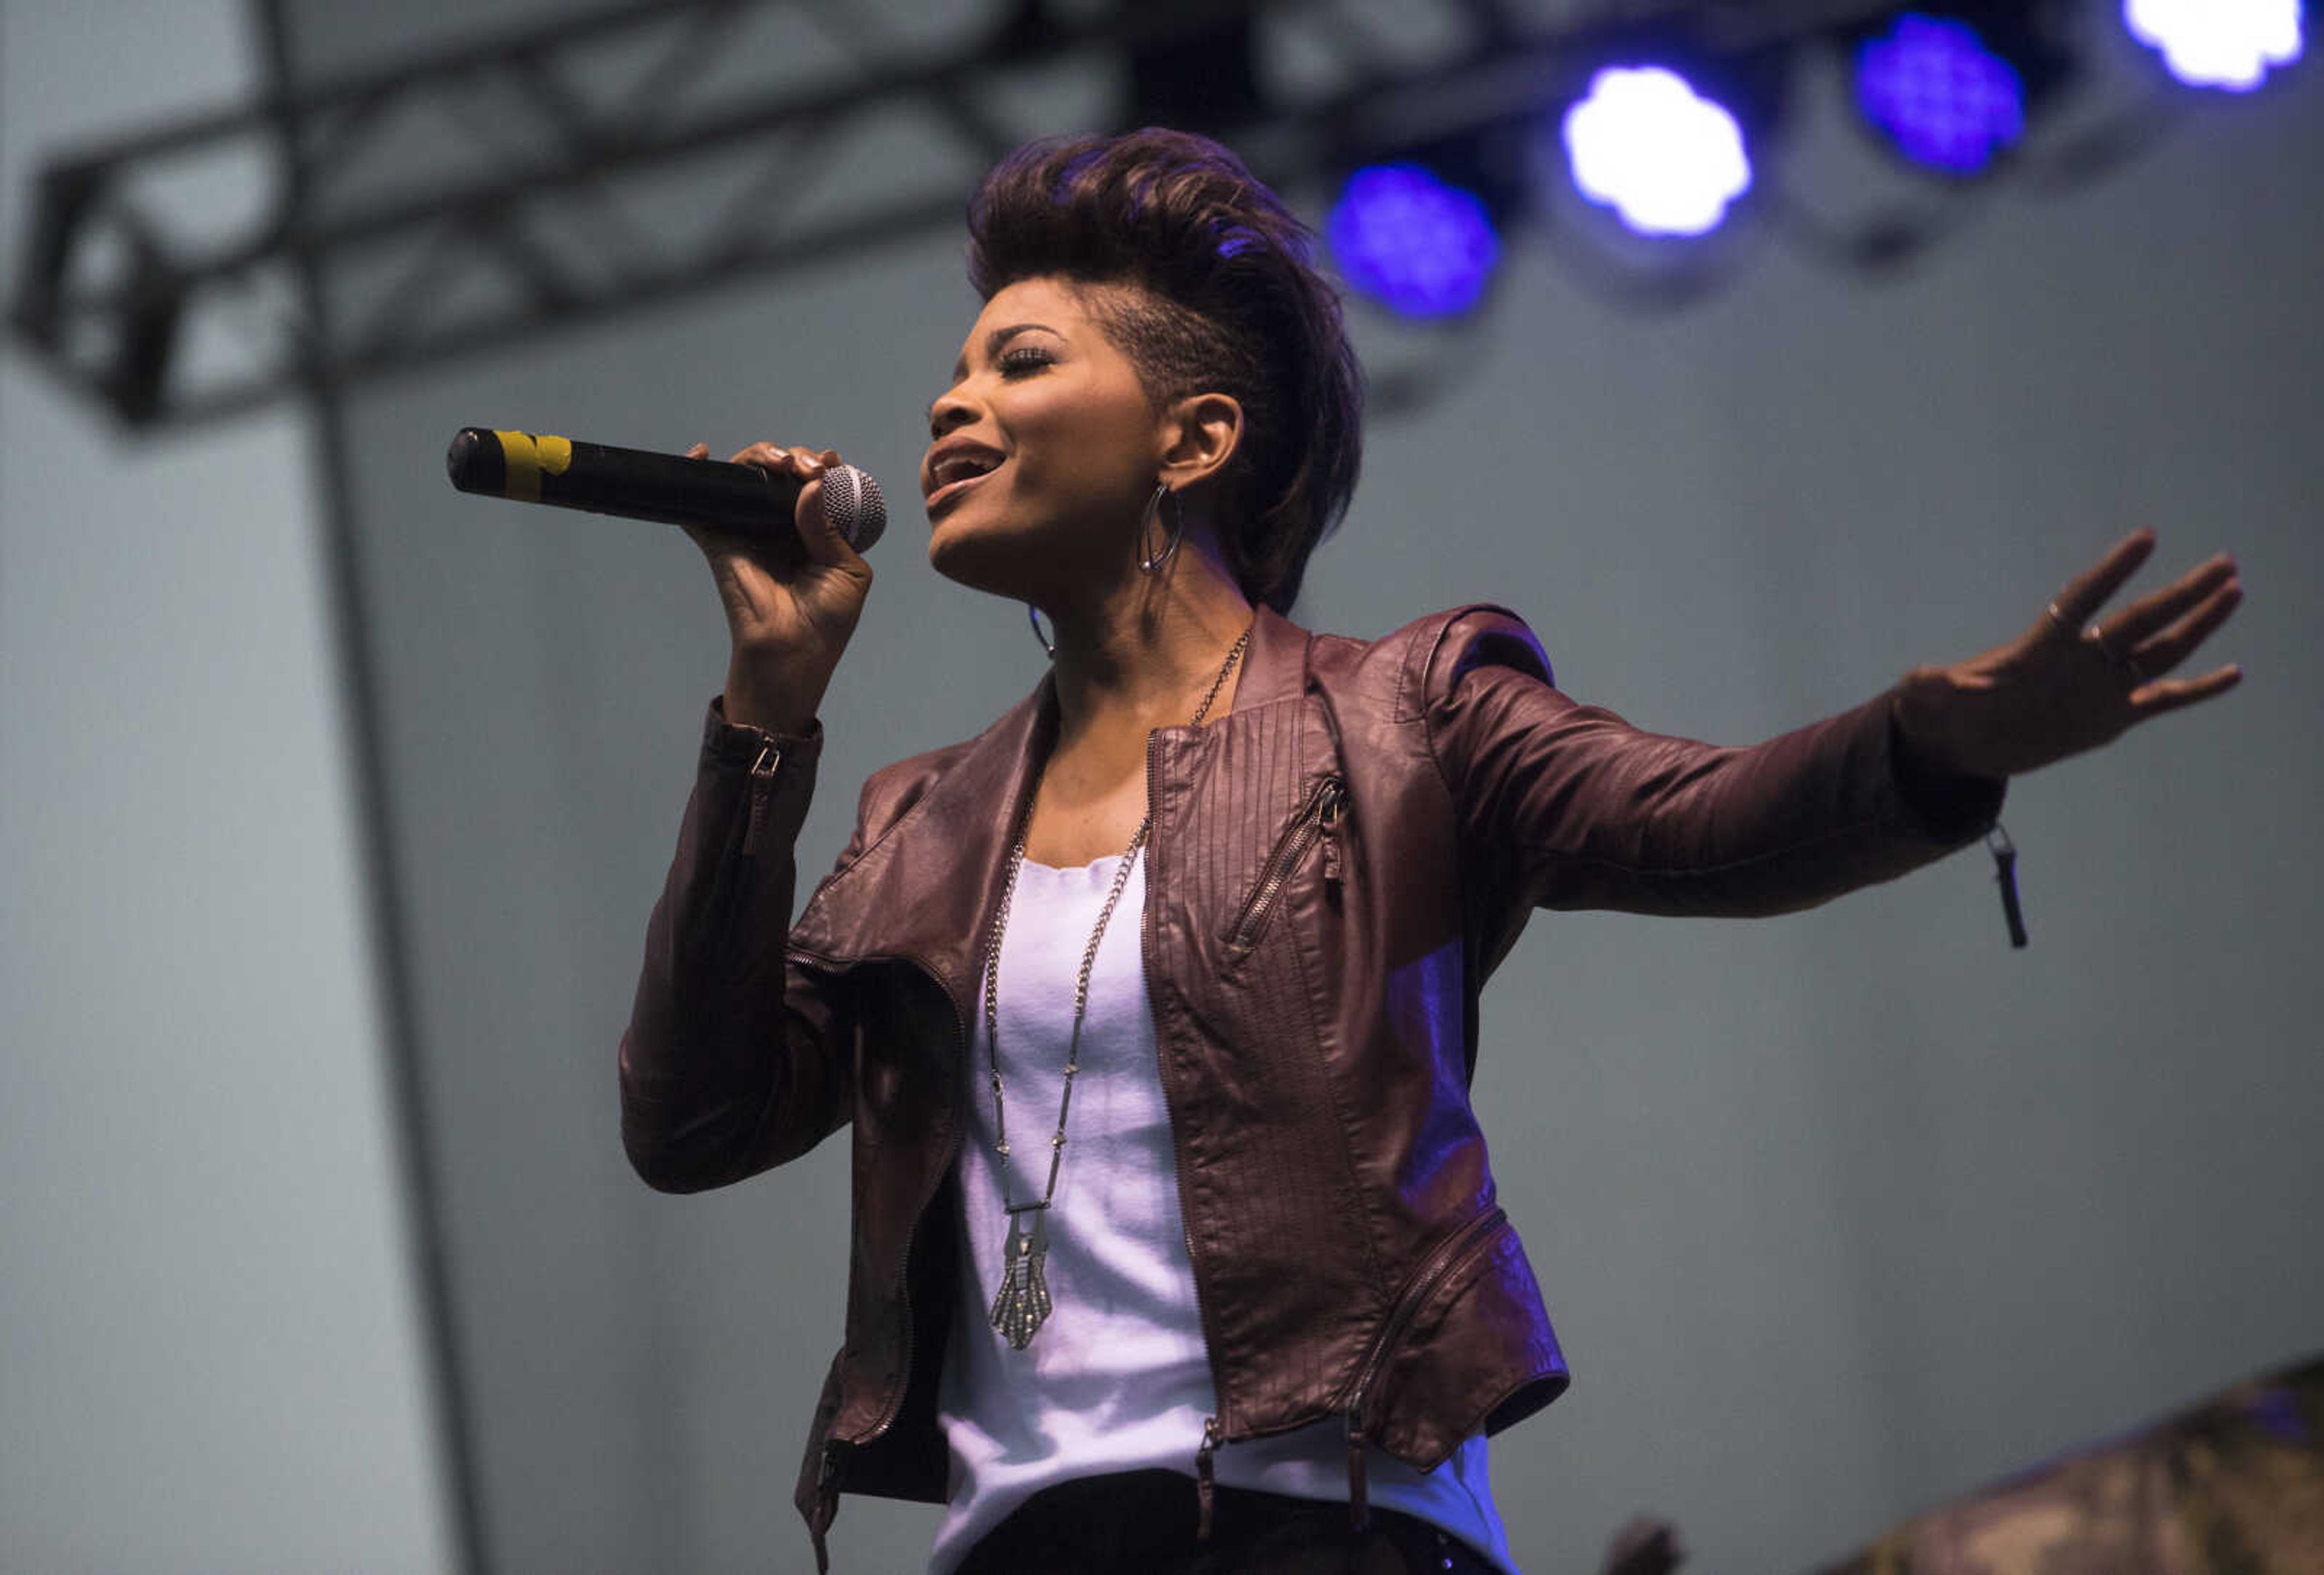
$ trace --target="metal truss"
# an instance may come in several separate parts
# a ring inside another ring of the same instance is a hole
[[[1771,47],[1889,9],[1845,0],[1000,0],[937,33],[904,14],[838,0],[663,0],[625,4],[198,117],[54,158],[41,172],[10,317],[19,335],[63,378],[135,427],[182,423],[243,411],[294,389],[339,388],[957,225],[973,179],[1003,152],[1047,126],[1164,120],[1226,134],[1271,184],[1298,186],[1363,149],[1407,145],[1538,108],[1563,86],[1573,54],[1595,38],[1681,21],[1729,50]],[[1249,63],[1256,39],[1302,62],[1297,83],[1259,88]]]

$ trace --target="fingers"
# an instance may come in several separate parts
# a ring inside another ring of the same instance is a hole
[[[2149,594],[2099,622],[2099,635],[2107,648],[2120,651],[2135,649],[2149,636],[2183,616],[2236,577],[2234,560],[2223,552],[2187,573],[2172,584]]]
[[[2129,696],[2135,718],[2141,721],[2211,698],[2236,686],[2242,679],[2243,670],[2239,665],[2229,664],[2195,679],[2169,679],[2145,685]]]
[[[2076,640],[2125,671],[2141,686],[2131,696],[2140,710],[2166,710],[2209,697],[2233,684],[2228,668],[2205,677],[2193,686],[2153,683],[2180,665],[2232,614],[2243,597],[2235,560],[2224,552],[2194,567],[2171,585],[2143,597],[2103,621],[2097,612],[2154,549],[2154,532],[2142,528],[2109,550],[2094,566],[2070,583],[2050,607],[2043,639]]]
[[[825,471],[844,465],[838,450],[832,448],[812,449],[803,446],[780,446],[761,440],[733,454],[729,463],[747,465],[795,478],[801,484],[791,522],[808,563],[846,570],[852,576],[868,583],[871,568],[829,520],[823,508],[823,477]],[[697,458],[707,454],[706,446],[697,442],[687,453]]]
[[[835,448],[811,449],[803,446],[782,447],[761,441],[735,454],[732,463],[748,464],[796,477],[802,484],[792,521],[802,549],[809,563],[846,569],[866,581],[870,576],[869,566],[830,522],[823,508],[823,473],[844,463]]]
[[[2073,639],[2153,551],[2156,537],[2151,529],[2142,528],[2116,545],[2093,566],[2069,583],[2054,600],[2060,633]]]
[[[810,564],[835,566],[844,562],[849,548],[831,524],[824,509],[823,466],[817,462],[812,476],[802,488],[793,513],[793,523],[797,537]]]
[[[833,457],[827,462],[815,451],[802,446],[782,447],[761,441],[752,445],[732,456],[730,463],[752,465],[765,469],[790,474],[804,481],[811,478],[829,463],[836,463],[836,451],[823,450]]]
[[[2131,655],[2138,672],[2148,678],[2158,677],[2178,667],[2234,612],[2243,598],[2242,588],[2230,568],[2224,583],[2217,584],[2200,602],[2156,636],[2135,647]]]
[[[843,487],[862,485],[868,478],[844,465],[835,450],[826,450],[818,456],[817,477],[803,488],[794,519],[803,546],[812,562],[833,566],[868,585],[872,571],[825,510],[824,491],[827,472],[843,472],[837,480]],[[851,502],[860,507],[861,494],[851,494]]]

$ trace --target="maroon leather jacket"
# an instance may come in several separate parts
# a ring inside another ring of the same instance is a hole
[[[1348,1427],[1353,1512],[1361,1520],[1366,1441],[1425,1470],[1476,1432],[1497,1432],[1554,1400],[1569,1378],[1532,1270],[1500,1206],[1470,1098],[1480,989],[1537,906],[1735,916],[1792,911],[1930,861],[1992,824],[2003,785],[1915,773],[1897,751],[1891,695],[1750,749],[1651,735],[1559,693],[1532,632],[1506,609],[1472,605],[1425,617],[1375,642],[1310,632],[1261,609],[1229,715],[1150,733],[1144,955],[1198,1303],[1219,1405],[1194,1466],[1205,1499],[1215,1448],[1338,1416]],[[853,1123],[853,1241],[844,1337],[815,1416],[798,1494],[821,1562],[839,1491],[942,1502],[949,1462],[933,1412],[953,1296],[964,1055],[1010,833],[1057,725],[1053,679],[972,740],[885,767],[864,784],[853,838],[793,925],[794,840],[808,806],[821,737],[776,738],[709,716],[700,771],[659,904],[621,1063],[624,1147],[654,1187],[682,1192],[730,1184],[794,1157]]]

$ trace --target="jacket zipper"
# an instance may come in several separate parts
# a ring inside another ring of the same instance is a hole
[[[1197,1543],[1206,1544],[1213,1531],[1215,1497],[1214,1458],[1216,1451],[1222,1440],[1218,1417],[1213,1415],[1204,1417],[1203,1441],[1196,1456],[1197,1469],[1196,1480],[1198,1506]]]
[[[1436,1286],[1484,1244],[1490,1241],[1506,1217],[1506,1211],[1496,1204],[1476,1216],[1440,1244],[1414,1275],[1395,1304],[1362,1368],[1346,1409],[1348,1441],[1351,1513],[1353,1528],[1360,1533],[1369,1525],[1366,1418],[1363,1412],[1372,1386],[1413,1317]]]
[[[1344,817],[1347,797],[1345,781],[1334,775],[1319,782],[1291,826],[1283,834],[1229,934],[1227,959],[1236,959],[1254,946],[1282,889],[1319,835],[1325,840],[1324,877],[1327,882],[1337,883],[1342,877],[1338,829]]]
[[[742,852],[745,858],[755,857],[781,758],[781,750],[770,740],[764,744],[757,760],[752,767],[749,812]]]
[[[1199,1329],[1203,1331],[1206,1365],[1210,1367],[1214,1396],[1219,1394],[1216,1368],[1210,1338],[1211,1322],[1204,1297],[1201,1274],[1195,1267],[1195,1253],[1182,1166],[1178,1164],[1177,1134],[1183,1129],[1167,1067],[1162,1063],[1168,1051],[1157,1024],[1157,1067],[1172,1135],[1171,1156],[1173,1172],[1180,1200],[1182,1233],[1193,1279]],[[1214,1454],[1224,1438],[1219,1415],[1204,1416],[1203,1439],[1195,1459],[1198,1508],[1197,1543],[1207,1543],[1213,1525],[1214,1504]],[[1147,786],[1148,815],[1152,813],[1158,730],[1149,730],[1147,751]],[[1148,898],[1141,910],[1141,951],[1150,953],[1152,940],[1151,861],[1149,857]],[[1155,841],[1149,831],[1148,848]]]
[[[835,1517],[837,1495],[835,1488],[836,1457],[826,1441],[823,1451],[817,1474],[816,1499],[812,1515],[808,1517],[808,1527],[817,1575],[829,1575],[827,1533]]]
[[[817,1520],[825,1530],[836,1515],[837,1444],[844,1442],[859,1449],[880,1438],[893,1423],[909,1390],[915,1351],[915,1325],[909,1296],[908,1264],[921,1222],[934,1194],[922,1199],[908,1231],[893,1280],[902,1315],[902,1352],[901,1380],[893,1397],[872,1428],[856,1438],[846,1440],[824,1439],[817,1478]],[[918,968],[945,999],[953,1017],[956,1055],[964,1059],[966,1054],[966,1028],[959,1007],[932,965],[917,955],[899,958]],[[937,1174],[939,1177],[956,1162],[961,1138],[961,1129],[956,1112],[952,1138]],[[823,1533],[810,1525],[819,1571],[828,1570]],[[799,950],[791,954],[827,963],[830,960]]]
[[[871,1430],[854,1441],[859,1447],[881,1436],[891,1426],[908,1391],[914,1357],[915,1328],[908,1291],[908,1263],[920,1225],[934,1194],[922,1199],[908,1230],[895,1275],[898,1300],[903,1310],[903,1348],[902,1378],[894,1398]],[[965,1025],[957,1004],[931,965],[917,956],[907,960],[917,965],[945,998],[954,1018],[956,1060],[964,1059],[967,1051]],[[937,1168],[939,1191],[943,1174],[956,1162],[962,1131],[957,1110],[943,1165]]]

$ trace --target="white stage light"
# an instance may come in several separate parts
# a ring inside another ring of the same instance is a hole
[[[2161,52],[2172,75],[2188,85],[2247,91],[2258,87],[2272,69],[2297,60],[2303,50],[2301,0],[2124,0],[2125,23],[2135,37]]]
[[[1697,94],[1683,78],[1664,68],[1609,68],[1597,72],[1587,95],[1566,113],[1562,130],[1574,183],[1590,199],[1612,207],[1630,228],[1650,235],[1699,235],[1719,226],[1730,203],[1749,189],[1751,172],[1739,124],[1726,108]]]

